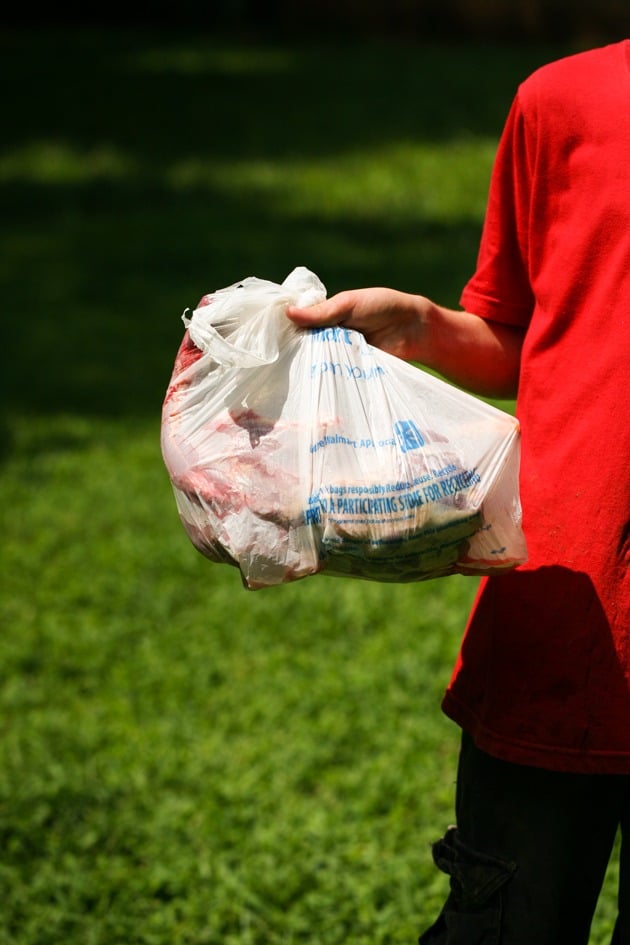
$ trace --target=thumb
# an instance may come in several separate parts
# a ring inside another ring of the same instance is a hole
[[[337,308],[331,300],[325,300],[310,306],[302,307],[294,305],[288,305],[286,309],[286,314],[288,318],[298,326],[322,326],[334,324],[339,321],[339,315]]]
[[[313,326],[327,326],[345,323],[351,318],[357,301],[357,291],[347,290],[338,293],[323,301],[307,307],[301,307],[289,305],[286,311],[288,317],[297,325],[306,327]]]

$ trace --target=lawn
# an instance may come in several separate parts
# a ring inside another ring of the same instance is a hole
[[[177,33],[4,31],[0,44],[5,111],[0,167],[2,342],[0,451],[0,945],[402,945],[413,942],[440,908],[448,882],[431,864],[430,845],[451,821],[457,732],[439,709],[476,581],[464,577],[400,586],[319,577],[266,591],[245,592],[235,570],[203,560],[183,534],[159,448],[160,408],[182,331],[181,313],[204,294],[250,275],[280,281],[298,264],[316,271],[331,292],[357,285],[390,284],[456,305],[461,285],[473,269],[493,149],[516,84],[533,68],[563,51],[555,48],[368,43],[313,46]],[[613,865],[594,928],[594,945],[604,944],[614,915]]]

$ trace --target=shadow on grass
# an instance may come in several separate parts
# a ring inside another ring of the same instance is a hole
[[[457,136],[497,136],[517,82],[538,63],[557,55],[557,50],[371,44],[319,48],[245,44],[211,37],[83,32],[79,33],[15,32],[0,40],[0,73],[13,91],[6,105],[4,148],[0,157],[1,273],[4,318],[2,402],[8,411],[157,418],[182,329],[179,315],[205,293],[252,274],[280,282],[296,264],[316,270],[331,292],[354,285],[385,284],[423,291],[455,304],[460,286],[473,266],[479,230],[479,220],[356,218],[340,213],[331,217],[297,206],[287,213],[270,190],[180,187],[169,183],[168,170],[181,163],[323,159],[395,142],[448,140]]]

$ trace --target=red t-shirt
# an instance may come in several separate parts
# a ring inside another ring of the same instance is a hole
[[[512,573],[482,581],[443,706],[446,714],[470,732],[481,749],[510,761],[569,771],[630,773],[630,406],[627,400],[630,389],[630,40],[562,59],[538,70],[519,87],[497,153],[476,273],[462,292],[461,305],[484,318],[527,327],[516,410],[522,427],[521,499],[530,560]]]

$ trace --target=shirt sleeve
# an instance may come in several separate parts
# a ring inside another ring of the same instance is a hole
[[[517,94],[512,105],[501,136],[492,172],[485,218],[481,238],[476,271],[464,288],[460,302],[464,309],[486,319],[521,326],[528,325],[534,306],[534,297],[528,271],[528,229],[532,172],[534,164],[533,145]]]

